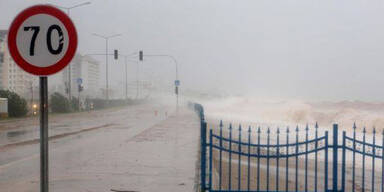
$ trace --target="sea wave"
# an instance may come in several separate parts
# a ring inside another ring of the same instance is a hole
[[[355,122],[360,130],[365,126],[369,132],[375,127],[379,130],[384,129],[384,103],[379,103],[360,101],[325,101],[319,102],[296,100],[272,100],[247,97],[225,97],[227,98],[211,99],[205,100],[201,102],[205,108],[205,112],[208,118],[216,120],[223,120],[236,123],[256,123],[293,126],[298,125],[313,124],[317,122],[323,127],[330,127],[334,123],[338,123],[341,128],[347,130],[351,130]]]

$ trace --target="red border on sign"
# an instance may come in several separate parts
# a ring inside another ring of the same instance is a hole
[[[37,5],[28,8],[19,13],[13,21],[10,27],[8,34],[8,45],[10,53],[15,62],[25,71],[35,75],[44,76],[50,75],[58,72],[64,68],[70,63],[76,52],[78,39],[77,38],[77,33],[74,25],[70,18],[61,10],[52,6],[46,5]],[[24,59],[19,52],[16,43],[16,39],[17,33],[19,28],[26,19],[37,14],[47,14],[57,18],[63,23],[66,28],[68,32],[69,42],[67,50],[63,58],[56,63],[48,67],[38,67],[31,64]]]

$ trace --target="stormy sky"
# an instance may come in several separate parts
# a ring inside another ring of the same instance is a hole
[[[147,54],[170,54],[178,60],[180,67],[181,88],[211,93],[217,92],[238,95],[315,100],[351,100],[384,101],[384,36],[384,2],[376,0],[363,1],[359,0],[320,0],[316,1],[302,0],[159,0],[91,0],[92,4],[72,10],[70,15],[76,24],[80,40],[78,51],[83,54],[94,53],[104,53],[104,41],[90,34],[95,33],[106,35],[120,33],[124,35],[110,41],[111,52],[115,47],[122,53],[128,54],[142,49]],[[69,6],[86,1],[65,0],[49,1],[27,0],[0,0],[0,29],[7,29],[14,16],[23,9],[34,4],[43,3],[52,3],[64,6]],[[146,58],[145,62],[141,64],[142,78],[150,81],[157,78],[168,82],[171,88],[174,78],[174,66],[170,60],[157,58]],[[123,61],[111,61],[111,69],[112,83],[117,84],[122,81]],[[133,76],[134,64],[130,63],[130,76]],[[101,68],[104,75],[104,58],[98,58],[102,63]]]

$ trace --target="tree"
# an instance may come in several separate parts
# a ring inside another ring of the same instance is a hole
[[[8,113],[9,117],[20,117],[24,116],[28,113],[28,109],[26,100],[21,97],[16,93],[8,90],[0,90],[0,97],[3,98],[7,98],[8,100]]]
[[[70,103],[66,97],[61,94],[57,92],[56,92],[51,95],[50,102],[51,111],[57,113],[66,113],[71,112],[71,107]]]

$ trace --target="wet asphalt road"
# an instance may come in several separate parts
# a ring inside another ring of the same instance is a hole
[[[198,120],[195,114],[187,109],[182,109],[176,116],[173,106],[152,103],[132,106],[116,109],[87,113],[52,116],[50,123],[50,135],[54,136],[50,141],[49,151],[50,171],[50,191],[109,191],[113,190],[138,191],[192,191],[193,187],[198,143]],[[39,191],[39,147],[38,142],[34,141],[38,136],[38,118],[32,118],[19,122],[0,122],[0,191],[11,192],[20,192]]]

